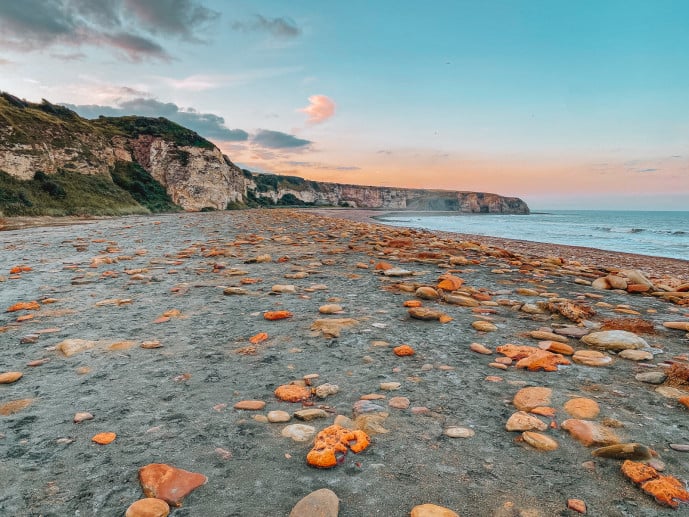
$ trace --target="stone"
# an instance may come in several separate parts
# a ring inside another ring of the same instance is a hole
[[[337,517],[339,512],[339,500],[336,494],[331,490],[323,488],[310,493],[299,501],[290,512],[289,517]]]
[[[666,328],[677,330],[681,330],[687,332],[689,332],[689,321],[685,321],[687,322],[664,322],[663,325]]]
[[[531,431],[524,431],[521,436],[525,443],[539,450],[547,451],[551,451],[556,450],[559,446],[557,442],[549,436],[539,433]]]
[[[628,283],[626,279],[616,275],[607,275],[605,278],[612,289],[617,289],[626,290]]]
[[[447,428],[442,433],[450,438],[469,438],[475,436],[475,431],[469,428],[456,426],[452,426]]]
[[[538,345],[540,349],[555,353],[565,355],[573,355],[574,349],[569,345],[558,341],[548,340],[540,341]]]
[[[256,400],[244,400],[236,403],[233,407],[238,410],[251,410],[255,411],[264,409],[266,404],[264,401]]]
[[[320,418],[327,418],[328,414],[325,410],[316,408],[309,408],[294,412],[294,417],[300,420],[305,421],[309,421],[314,420]]]
[[[484,345],[479,343],[471,343],[470,345],[470,349],[474,352],[486,355],[491,355],[493,352],[488,348]]]
[[[591,283],[591,287],[598,290],[607,290],[611,288],[611,287],[606,277],[600,277],[596,279]]]
[[[315,388],[314,393],[319,398],[324,398],[338,393],[340,389],[338,385],[329,383],[325,383]]]
[[[540,330],[534,330],[529,333],[530,337],[534,339],[543,340],[554,341],[564,343],[568,343],[568,337],[560,335],[552,332]]]
[[[513,405],[520,411],[525,411],[527,412],[534,408],[541,406],[549,406],[550,404],[552,393],[552,389],[543,387],[526,387],[518,391],[513,398]]]
[[[398,382],[383,382],[381,383],[380,384],[380,389],[386,391],[392,391],[400,389],[402,383]]]
[[[91,440],[95,443],[102,445],[106,445],[112,443],[117,437],[116,433],[110,432],[102,432],[104,433],[99,433],[93,436]]]
[[[324,314],[335,314],[343,312],[343,308],[341,305],[337,304],[327,304],[319,307],[319,313]]]
[[[583,500],[570,498],[567,502],[567,508],[582,514],[587,514],[587,509],[586,504]]]
[[[396,409],[407,409],[410,405],[410,400],[405,397],[392,397],[388,402],[389,406]]]
[[[578,419],[568,419],[561,423],[561,428],[569,432],[572,437],[581,443],[586,446],[596,445],[598,446],[613,445],[619,443],[620,441],[616,434],[608,428],[591,421]]]
[[[400,345],[400,346],[393,348],[393,353],[397,356],[402,357],[407,356],[411,356],[415,354],[414,350],[411,346],[407,345]]]
[[[287,422],[291,420],[291,416],[288,412],[280,410],[274,410],[268,412],[267,417],[268,422],[273,423],[282,423]]]
[[[644,348],[649,346],[645,340],[634,333],[622,330],[610,330],[590,333],[580,339],[590,347],[600,348],[606,350],[619,351],[629,349],[637,349]]]
[[[223,290],[223,294],[228,296],[235,295],[246,295],[249,293],[246,289],[238,287],[228,287]]]
[[[94,417],[91,413],[87,412],[77,412],[73,418],[73,422],[76,423],[80,423],[84,421],[93,419]]]
[[[25,399],[21,399],[10,401],[1,405],[0,406],[0,415],[4,416],[8,416],[23,410],[29,406],[34,402],[34,399],[28,398]]]
[[[572,359],[575,363],[587,366],[596,367],[600,367],[609,365],[613,362],[611,357],[598,351],[592,350],[579,350],[574,353]]]
[[[641,382],[652,384],[661,384],[667,379],[667,375],[662,371],[652,371],[648,372],[643,372],[636,375],[635,379]]]
[[[172,506],[180,507],[184,498],[195,489],[205,484],[208,480],[206,476],[202,474],[188,471],[165,464],[149,464],[139,469],[139,480],[144,494],[148,497],[162,499]]]
[[[487,321],[481,320],[477,320],[472,323],[472,326],[475,330],[483,332],[491,332],[497,330],[497,326]]]
[[[689,452],[689,444],[669,444],[669,447],[674,450],[682,452]]]
[[[15,382],[20,379],[24,373],[15,371],[13,372],[5,372],[0,375],[0,384],[10,384]]]
[[[411,510],[410,517],[459,517],[459,514],[445,507],[439,506],[434,504],[426,503],[427,504],[417,505]]]
[[[167,502],[161,499],[153,498],[143,498],[131,504],[126,511],[125,517],[168,517],[170,510],[170,508]]]
[[[286,294],[292,294],[296,293],[297,290],[295,285],[290,285],[277,284],[272,286],[271,290],[273,293]]]
[[[411,318],[426,321],[439,320],[445,315],[440,311],[435,310],[425,307],[413,307],[408,309],[408,313]]]
[[[383,271],[383,274],[388,277],[400,277],[409,276],[413,275],[413,272],[402,268],[390,268]]]
[[[654,391],[659,394],[667,398],[679,400],[681,402],[687,394],[687,392],[671,386],[662,385],[657,387]]]
[[[350,418],[343,415],[337,415],[334,420],[333,424],[349,429],[356,429],[356,423]]]
[[[303,424],[291,424],[282,429],[281,434],[285,437],[289,438],[297,442],[305,442],[309,441],[314,437],[316,433],[316,429],[315,427]]]
[[[423,286],[418,288],[415,292],[415,294],[418,298],[430,300],[439,299],[439,294],[434,288]]]
[[[619,272],[627,278],[629,283],[634,284],[639,284],[647,286],[649,289],[654,288],[653,284],[641,271],[637,270],[623,270]]]
[[[70,357],[82,352],[90,349],[96,346],[96,342],[95,341],[80,339],[66,339],[56,345],[56,350],[61,353],[65,357]]]
[[[472,298],[465,296],[454,294],[444,294],[443,299],[448,304],[461,306],[466,307],[478,307],[480,304],[480,302]]]
[[[159,348],[162,346],[159,340],[147,340],[147,341],[143,341],[140,346],[141,348],[146,349],[154,349]]]
[[[651,352],[644,350],[640,350],[628,349],[621,351],[618,355],[618,357],[629,360],[634,361],[648,361],[653,359],[653,355]]]
[[[319,331],[327,338],[336,338],[340,336],[342,330],[355,325],[359,323],[357,320],[349,318],[333,318],[329,319],[321,319],[315,320],[310,329],[314,331]]]
[[[509,418],[506,424],[506,431],[532,431],[534,430],[543,431],[547,430],[548,425],[539,419],[537,417],[523,411],[519,411],[512,414]]]
[[[649,460],[656,454],[650,448],[638,443],[623,443],[621,444],[616,444],[599,448],[592,451],[592,455],[596,457],[630,460]]]
[[[294,384],[288,384],[286,385],[282,385],[277,388],[274,393],[277,398],[283,401],[290,402],[300,402],[308,399],[311,395],[311,390],[307,387]]]
[[[579,419],[593,419],[597,417],[600,412],[599,406],[593,399],[579,397],[577,398],[573,398],[567,401],[564,405],[564,410],[573,417]]]

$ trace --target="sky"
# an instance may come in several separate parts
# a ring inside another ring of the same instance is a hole
[[[439,0],[428,2],[401,0],[355,0],[326,2],[311,0],[25,0],[0,2],[0,89],[27,100],[66,104],[85,117],[128,115],[165,116],[210,138],[236,164],[248,169],[346,183],[492,192],[524,199],[532,209],[604,209],[689,210],[689,1],[683,0]]]

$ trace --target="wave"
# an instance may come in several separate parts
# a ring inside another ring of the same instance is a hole
[[[679,230],[656,229],[646,228],[617,227],[611,227],[599,226],[594,228],[594,230],[606,233],[626,233],[635,234],[648,232],[649,233],[664,235],[680,236],[689,234],[689,231]]]

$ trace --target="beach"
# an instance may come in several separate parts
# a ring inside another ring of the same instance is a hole
[[[43,227],[39,221],[23,221],[20,229],[0,232],[0,373],[19,372],[21,377],[0,386],[1,515],[121,515],[144,494],[138,476],[145,465],[165,464],[203,475],[208,480],[186,496],[170,516],[287,516],[302,497],[325,487],[337,494],[340,516],[407,516],[416,506],[432,503],[462,516],[526,516],[579,515],[583,501],[588,515],[625,516],[675,515],[673,496],[663,505],[622,473],[623,455],[651,465],[657,476],[673,476],[683,486],[689,478],[687,410],[682,398],[689,395],[689,353],[688,261],[580,248],[385,226],[371,218],[381,212],[361,210],[275,209],[73,220],[65,225]],[[358,453],[351,450],[331,468],[317,468],[306,463],[317,433],[335,424],[366,433],[370,444]],[[593,333],[628,331],[625,344],[586,343]],[[289,384],[308,392],[294,403],[279,399],[275,390]],[[591,453],[603,445],[638,443],[628,452]],[[543,394],[537,405],[522,403],[525,392]],[[107,444],[91,441],[100,433],[115,433]],[[528,428],[514,425],[514,414],[522,412]],[[525,347],[510,361],[508,344]],[[541,363],[520,363],[538,351]]]

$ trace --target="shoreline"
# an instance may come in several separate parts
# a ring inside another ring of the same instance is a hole
[[[672,276],[689,282],[689,260],[638,254],[619,251],[612,251],[595,248],[530,241],[435,230],[423,230],[436,234],[484,244],[513,251],[535,259],[550,256],[556,256],[569,261],[575,261],[605,269],[612,268],[623,269],[628,268],[642,270],[656,277]],[[339,218],[359,222],[381,225],[392,228],[408,228],[408,227],[388,224],[381,218],[407,212],[365,209],[325,209],[313,209],[324,216]],[[428,216],[436,215],[441,216],[447,212],[424,212],[423,215]],[[418,212],[409,212],[410,216]]]

